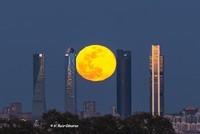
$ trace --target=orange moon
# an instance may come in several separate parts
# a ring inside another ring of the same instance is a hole
[[[76,69],[79,74],[85,79],[91,81],[102,81],[110,77],[114,72],[116,68],[116,59],[114,53],[108,48],[102,45],[98,44],[93,44],[95,45],[91,45],[87,46],[80,50],[76,58]]]

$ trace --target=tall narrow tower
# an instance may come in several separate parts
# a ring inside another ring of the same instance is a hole
[[[153,116],[159,116],[164,114],[164,58],[161,54],[160,47],[159,45],[152,45],[152,52],[150,58],[150,110]]]
[[[76,56],[75,51],[73,48],[68,48],[65,54],[65,111],[68,112],[73,113],[71,114],[76,114],[77,110],[76,89],[76,65],[75,60]]]
[[[118,50],[117,51],[117,113],[123,118],[125,118],[131,115],[131,52],[129,51],[125,51],[120,49]]]
[[[40,119],[43,113],[46,112],[46,108],[45,91],[45,60],[44,53],[35,53],[37,54],[33,54],[33,109],[32,107],[33,113],[33,119]]]

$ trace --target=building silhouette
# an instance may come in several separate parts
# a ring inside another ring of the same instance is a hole
[[[87,100],[89,101],[84,101],[83,104],[83,111],[80,112],[79,115],[80,118],[85,118],[96,117],[100,116],[100,113],[96,111],[96,102],[94,101]]]
[[[181,111],[175,114],[168,114],[163,116],[168,119],[169,119],[169,120],[172,124],[173,127],[176,133],[177,134],[199,134],[200,132],[200,110],[199,108],[191,107],[193,106],[190,106],[183,108]]]
[[[35,53],[37,54],[33,54],[33,105],[32,107],[33,119],[40,119],[43,113],[46,112],[46,107],[45,90],[45,58],[44,53]]]
[[[152,50],[150,58],[150,110],[153,116],[157,115],[159,116],[164,114],[164,58],[161,54],[160,47],[159,45],[152,45]]]
[[[76,56],[75,51],[73,48],[68,48],[65,54],[65,104],[64,102],[65,106],[65,111],[68,112],[73,113],[71,114],[76,114],[77,110],[77,106],[76,93],[76,64],[75,60]]]
[[[126,51],[119,49],[117,51],[117,112],[120,116],[121,118],[125,118],[131,115],[131,53],[130,51]]]
[[[0,111],[0,119],[3,119],[8,120],[17,119],[25,121],[31,121],[32,119],[32,113],[30,112],[24,112],[23,110],[23,106],[21,102],[12,102],[11,104],[7,106],[2,108],[2,111]]]
[[[116,105],[115,107],[113,104],[112,109],[111,115],[114,117],[120,117],[120,116],[117,112],[117,110]]]
[[[83,108],[84,115],[87,117],[91,117],[96,115],[96,102],[94,101],[84,101]]]
[[[14,102],[10,104],[10,112],[13,113],[22,113],[22,103],[20,102]]]

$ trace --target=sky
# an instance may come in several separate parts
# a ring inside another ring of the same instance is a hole
[[[124,1],[118,0],[86,0],[82,1],[74,0],[61,0],[57,1],[51,0],[37,1],[27,1],[23,0],[19,1],[0,1],[0,92],[0,107],[5,106],[12,102],[19,101],[23,103],[24,111],[32,111],[32,95],[33,89],[32,68],[33,64],[32,57],[33,52],[45,51],[46,59],[46,98],[48,110],[54,108],[60,111],[64,111],[64,56],[65,50],[69,47],[73,47],[78,51],[85,46],[89,44],[98,43],[104,44],[113,51],[119,48],[126,50],[131,50],[132,54],[132,108],[133,112],[144,111],[149,112],[149,56],[151,52],[151,44],[155,43],[159,43],[161,47],[162,53],[165,57],[165,113],[172,113],[179,112],[183,107],[190,106],[200,107],[200,83],[200,63],[199,59],[200,55],[200,15],[199,0],[169,0],[165,1],[157,0],[152,1],[146,0],[128,0]],[[97,111],[104,113],[110,113],[112,105],[116,105],[116,73],[110,78],[104,82],[94,83],[85,80],[78,76],[77,84],[78,88],[78,109],[82,110],[84,100],[94,100],[97,104]]]

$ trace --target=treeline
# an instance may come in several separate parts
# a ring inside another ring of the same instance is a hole
[[[51,110],[44,114],[41,120],[37,122],[23,121],[15,119],[7,120],[0,120],[0,134],[175,134],[171,123],[166,119],[162,117],[154,117],[147,113],[136,114],[128,118],[123,120],[119,118],[108,115],[103,116],[99,117],[94,117],[90,118],[80,119],[76,116],[68,113],[60,113],[55,110]]]

